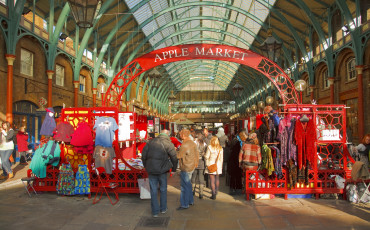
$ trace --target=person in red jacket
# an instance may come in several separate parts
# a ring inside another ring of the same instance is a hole
[[[16,136],[17,140],[18,147],[18,151],[20,154],[20,164],[22,165],[26,165],[28,164],[26,160],[26,156],[28,149],[28,134],[29,133],[25,132],[25,126],[22,126],[19,130]]]

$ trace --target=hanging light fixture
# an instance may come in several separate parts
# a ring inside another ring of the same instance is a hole
[[[176,95],[175,97],[173,90],[171,90],[171,94],[168,98],[170,102],[170,105],[173,105],[176,99]]]
[[[243,87],[242,85],[241,85],[237,82],[232,89],[233,91],[233,93],[235,97],[239,97],[242,96],[242,92],[244,88]]]
[[[71,11],[77,25],[82,28],[89,28],[93,26],[93,22],[96,17],[97,13],[100,9],[102,2],[101,0],[67,0],[70,5]]]
[[[266,103],[269,105],[270,105],[274,102],[274,98],[272,96],[268,96],[266,99]]]
[[[259,101],[257,104],[260,109],[263,109],[265,107],[265,103],[263,101]]]
[[[282,43],[276,40],[272,35],[272,30],[270,21],[271,17],[271,12],[269,15],[269,27],[267,31],[267,37],[265,41],[260,45],[260,49],[262,50],[264,56],[275,62],[277,62],[278,59],[280,55],[280,51],[282,46]],[[270,10],[270,5],[268,1],[268,7]]]

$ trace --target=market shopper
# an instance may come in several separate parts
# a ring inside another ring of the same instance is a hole
[[[9,178],[9,179],[14,177],[11,167],[11,163],[10,163],[9,159],[14,149],[14,144],[13,139],[14,135],[14,131],[11,127],[10,123],[6,121],[2,123],[1,130],[1,135],[0,140],[1,138],[0,151],[0,155],[2,163],[3,173],[3,174],[5,174],[0,176],[0,180],[6,179]]]
[[[183,210],[189,208],[189,205],[193,205],[194,203],[191,180],[194,169],[198,167],[199,159],[199,152],[197,146],[194,141],[190,140],[190,130],[184,129],[180,131],[180,136],[183,141],[177,156],[179,160],[179,166],[181,171],[180,174],[180,184],[181,188],[180,199],[180,207],[176,210]]]
[[[224,130],[222,127],[220,127],[216,135],[218,137],[219,141],[220,144],[223,149],[224,156],[223,161],[223,170],[222,175],[225,175],[225,170],[227,165],[226,164],[228,160],[229,155],[229,151],[226,150],[228,142],[228,137],[225,135]]]
[[[207,145],[204,140],[204,136],[200,133],[198,133],[195,140],[199,153],[199,159],[198,166],[194,171],[191,179],[193,194],[194,196],[195,194],[196,185],[199,184],[199,198],[201,199],[203,198],[203,194],[205,183],[204,177],[205,163],[204,158],[205,152],[207,148]]]
[[[28,164],[26,159],[27,159],[28,145],[28,134],[25,130],[25,126],[21,126],[16,136],[17,142],[18,150],[20,157],[20,164],[22,165],[26,165]]]
[[[148,174],[150,187],[151,201],[151,208],[153,217],[158,217],[159,212],[163,213],[167,213],[167,173],[172,167],[172,173],[176,172],[177,162],[176,152],[175,147],[172,143],[169,137],[169,130],[162,130],[159,136],[149,141],[145,146],[142,153],[142,158],[143,164]],[[157,194],[158,190],[158,185],[160,192],[160,204],[158,204]]]
[[[210,178],[210,182],[212,193],[211,199],[216,199],[216,196],[218,192],[219,186],[219,175],[222,174],[223,158],[223,150],[219,142],[218,138],[215,136],[211,138],[210,144],[207,148],[207,150],[204,159],[205,157],[206,166],[205,173],[209,174]],[[208,167],[213,164],[217,164],[217,170],[214,172],[209,172]]]
[[[362,142],[356,148],[359,154],[360,159],[361,163],[362,161],[367,168],[369,166],[370,148],[370,134],[367,134],[363,137]]]
[[[203,131],[203,133],[205,137],[205,141],[207,145],[207,147],[210,143],[211,137],[212,139],[212,134],[208,132],[210,131],[206,128],[204,128]]]
[[[228,160],[227,168],[227,172],[230,180],[230,185],[229,183],[230,189],[230,194],[232,194],[241,193],[242,187],[242,170],[239,166],[239,154],[243,145],[243,144],[246,140],[248,136],[245,130],[242,130],[233,140],[230,145],[230,156]]]

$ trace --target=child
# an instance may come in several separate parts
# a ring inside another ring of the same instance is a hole
[[[29,133],[25,132],[25,128],[23,125],[19,130],[19,131],[16,136],[17,140],[18,147],[18,151],[20,154],[20,164],[23,165],[28,165],[27,161],[26,160],[26,155],[28,151],[28,134]]]

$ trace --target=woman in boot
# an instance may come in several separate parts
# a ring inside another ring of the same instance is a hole
[[[207,150],[204,159],[205,157],[206,166],[205,173],[209,174],[212,193],[211,199],[216,199],[216,196],[218,192],[219,184],[219,175],[222,174],[223,156],[223,150],[219,142],[218,138],[215,136],[213,137],[212,137],[210,141],[210,145],[207,148]],[[211,173],[209,172],[207,167],[213,164],[217,164],[217,169],[215,172]]]
[[[203,192],[205,184],[204,177],[205,164],[204,160],[204,156],[207,146],[206,141],[205,143],[204,136],[200,133],[198,133],[195,140],[199,153],[199,161],[198,166],[195,170],[193,174],[191,179],[192,185],[193,195],[195,195],[195,189],[198,182],[199,182],[199,198],[202,199],[203,197]]]
[[[9,159],[14,149],[14,141],[13,143],[14,132],[12,128],[11,127],[9,122],[3,122],[2,124],[1,137],[2,141],[0,145],[0,155],[2,163],[4,175],[0,175],[0,180],[1,180],[14,177],[13,174],[11,167],[11,163],[10,163]]]

